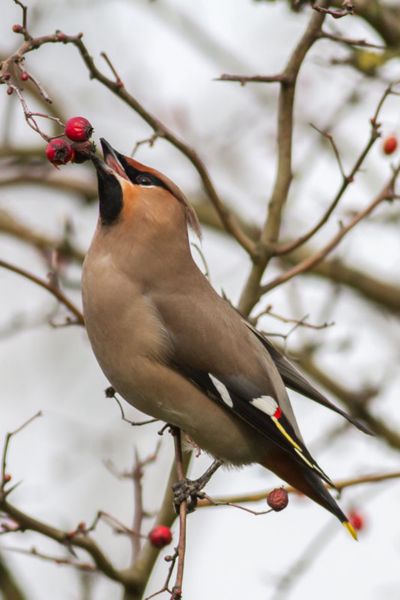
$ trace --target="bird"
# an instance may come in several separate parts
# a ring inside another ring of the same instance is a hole
[[[193,259],[190,247],[189,228],[200,237],[200,227],[195,211],[177,185],[160,172],[116,151],[105,139],[101,138],[103,160],[93,153],[92,160],[97,176],[99,203],[99,216],[95,232],[83,265],[82,296],[85,323],[89,340],[98,363],[113,388],[135,408],[180,430],[197,446],[215,459],[215,469],[222,464],[240,466],[257,463],[269,470],[337,517],[353,538],[357,538],[354,528],[324,484],[334,487],[333,483],[308,451],[298,426],[286,388],[291,388],[339,413],[360,429],[369,433],[366,427],[337,407],[315,388],[283,354],[225,299],[218,294]]]

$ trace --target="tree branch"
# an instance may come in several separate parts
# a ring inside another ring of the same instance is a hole
[[[275,243],[279,236],[282,214],[287,198],[292,177],[292,146],[293,124],[293,110],[297,77],[303,62],[308,51],[319,36],[325,16],[315,12],[311,18],[305,32],[292,54],[282,74],[284,78],[280,88],[278,111],[278,157],[275,181],[269,205],[267,218],[257,246],[257,257],[253,265],[239,302],[239,310],[247,316],[257,300],[261,278],[272,255],[270,245]]]
[[[84,319],[83,315],[79,310],[64,294],[59,288],[21,268],[3,260],[0,260],[0,267],[4,268],[21,276],[29,280],[48,291],[73,314],[75,318],[74,324],[84,325]]]
[[[261,294],[265,294],[276,287],[285,283],[294,277],[311,269],[322,261],[341,241],[358,223],[366,217],[380,204],[386,200],[394,199],[394,194],[393,185],[400,169],[400,165],[394,174],[375,199],[363,210],[358,212],[346,226],[342,226],[338,233],[323,247],[313,255],[304,260],[287,271],[283,273],[260,288]]]
[[[348,488],[373,483],[378,483],[391,480],[400,479],[400,471],[393,471],[395,472],[365,475],[353,478],[348,478],[336,481],[333,488],[331,486],[325,485],[326,489],[336,489],[340,491],[340,492]],[[265,502],[267,496],[271,490],[262,490],[264,491],[217,497],[212,499],[203,498],[199,500],[198,505],[200,507],[205,507],[216,506],[219,504],[229,504],[233,503],[238,504],[258,502],[264,500]],[[288,494],[297,494],[300,492],[291,486],[284,486]]]

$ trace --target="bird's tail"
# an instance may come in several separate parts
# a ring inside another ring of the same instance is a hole
[[[327,490],[317,473],[306,467],[303,467],[296,462],[288,455],[284,456],[280,452],[274,457],[270,452],[267,459],[261,463],[268,469],[273,471],[282,479],[307,496],[337,517],[352,537],[357,541],[357,535],[354,528],[335,500]]]
[[[297,485],[293,483],[294,488],[295,487],[326,509],[339,519],[340,521],[354,540],[357,540],[357,534],[354,528],[348,518],[343,512],[333,497],[328,491],[325,486],[319,478],[318,475],[313,472],[304,470],[303,474],[304,482],[301,488],[299,482]]]

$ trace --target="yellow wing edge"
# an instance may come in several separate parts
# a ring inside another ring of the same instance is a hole
[[[354,528],[350,522],[349,521],[345,521],[341,523],[343,524],[343,525],[347,530],[354,540],[358,541],[358,537],[356,532]]]

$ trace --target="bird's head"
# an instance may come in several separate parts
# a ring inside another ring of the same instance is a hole
[[[198,221],[194,211],[179,188],[167,177],[154,169],[146,166],[137,161],[114,150],[108,142],[101,138],[104,161],[93,154],[92,160],[97,172],[100,212],[100,222],[103,227],[111,227],[123,223],[145,219],[147,223],[152,223],[160,226],[181,215],[189,226],[199,235],[200,231]]]

